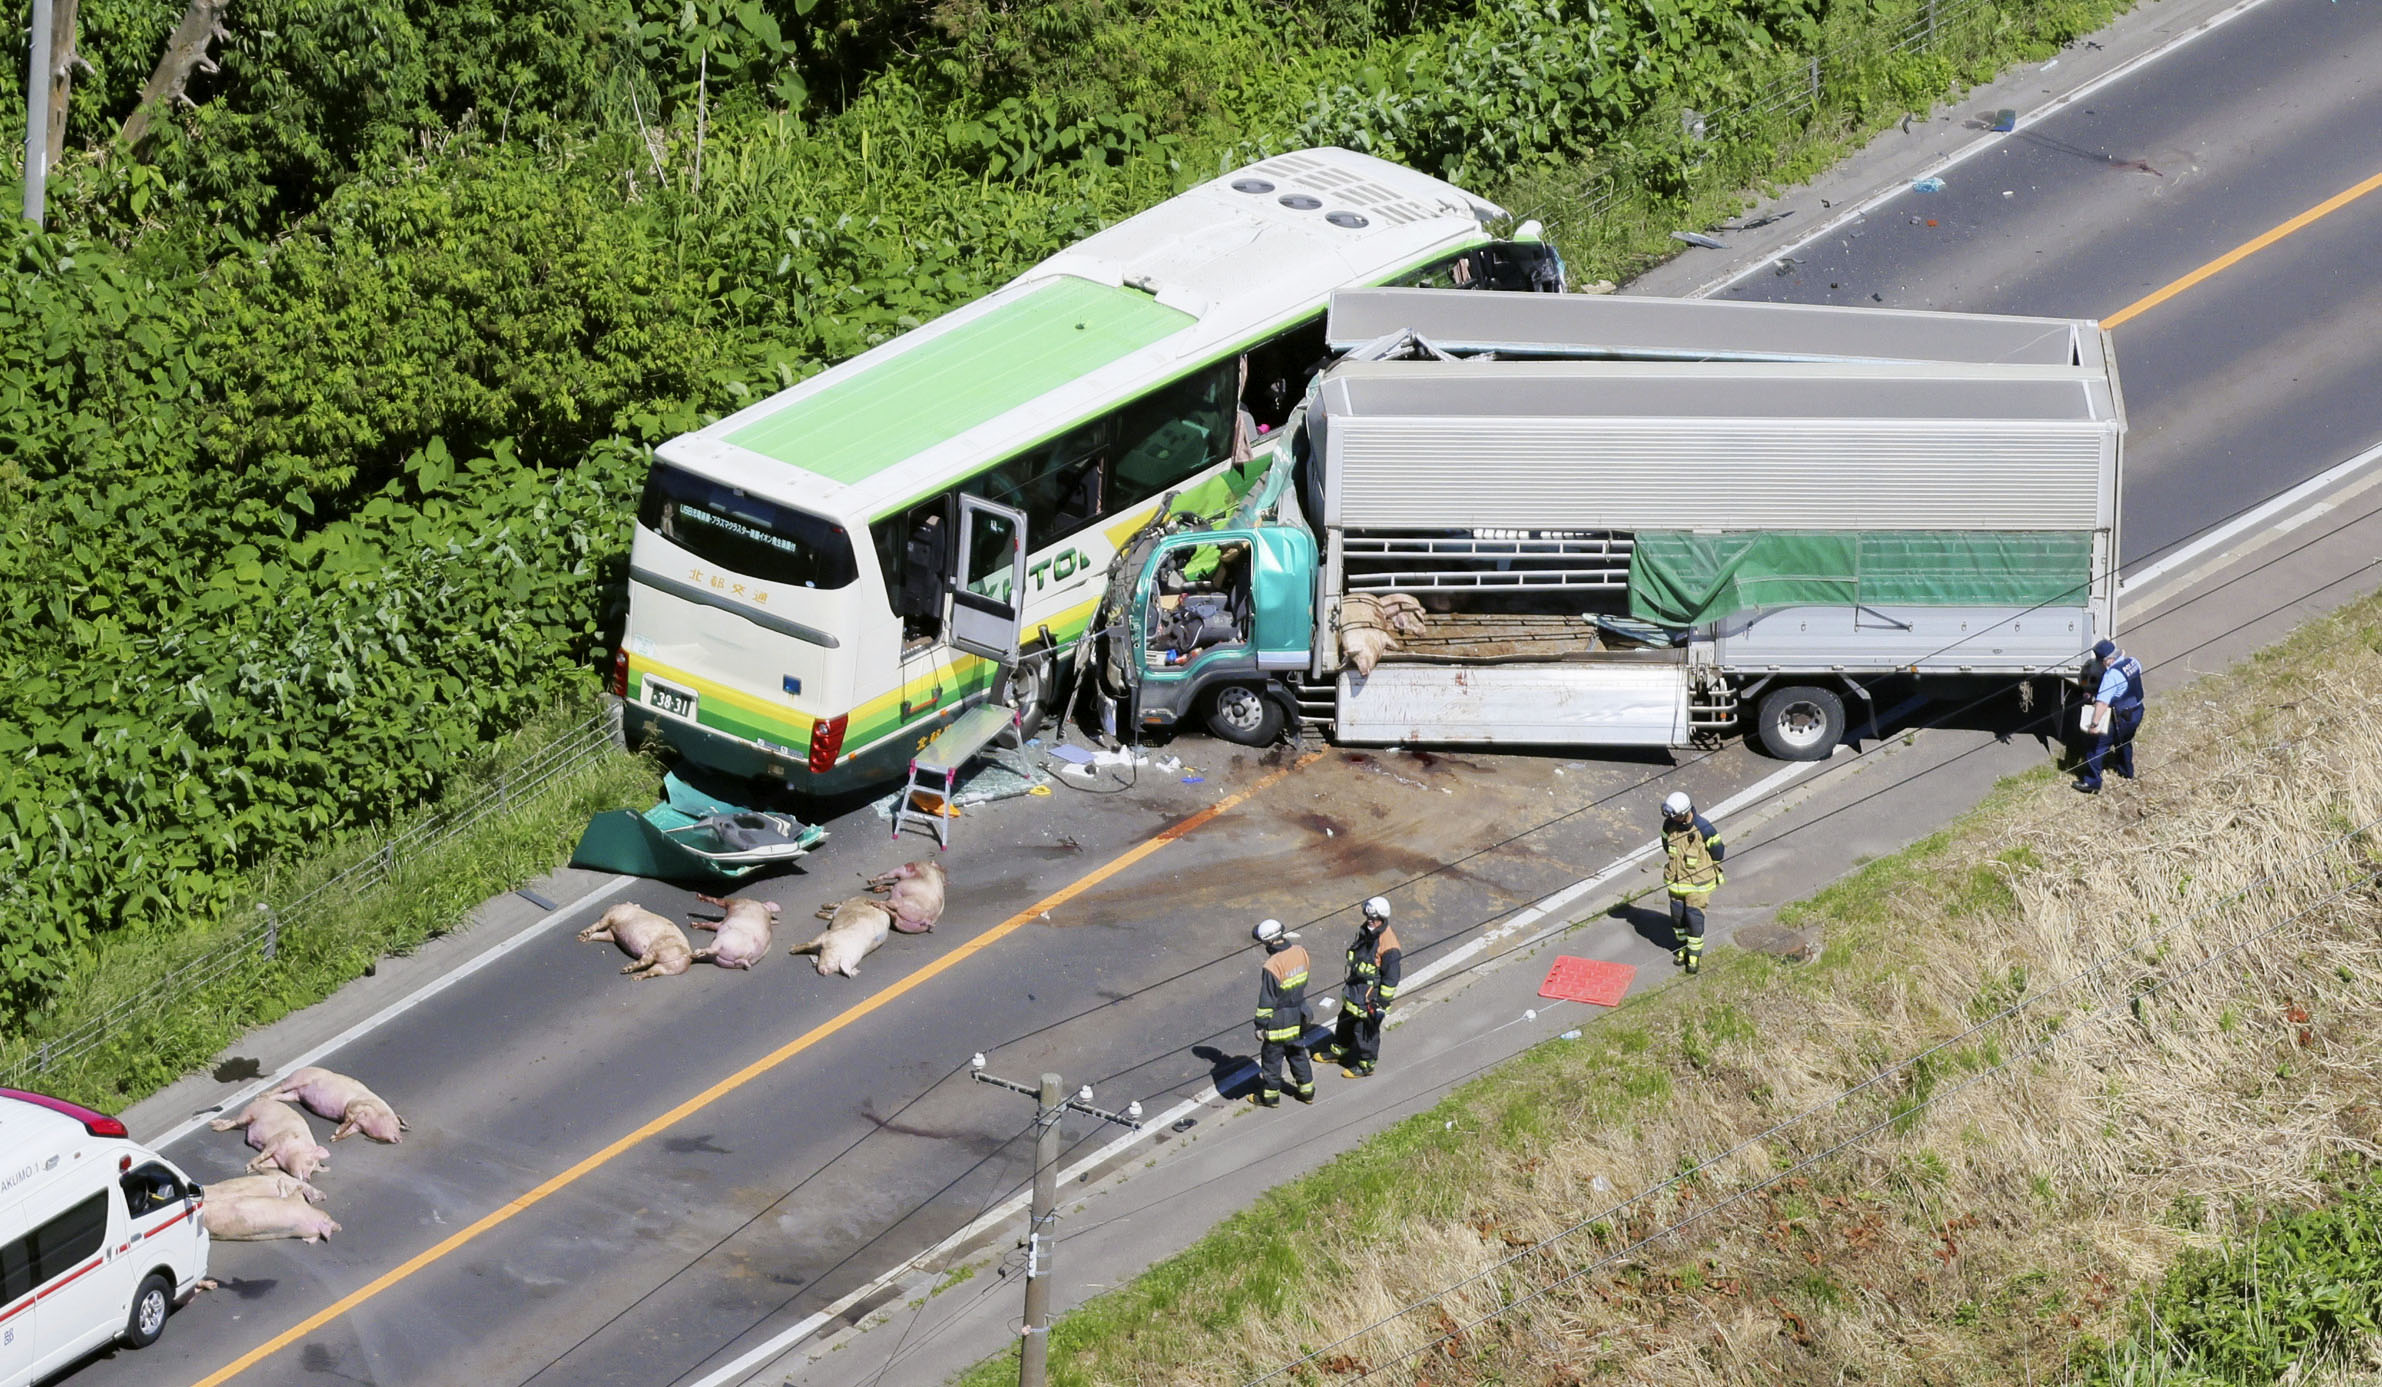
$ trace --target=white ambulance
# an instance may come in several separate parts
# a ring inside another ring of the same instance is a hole
[[[209,1240],[200,1217],[201,1188],[158,1154],[132,1141],[120,1120],[59,1099],[0,1088],[0,1387],[20,1387],[42,1381],[117,1340],[141,1348],[160,1337],[170,1309],[190,1297],[206,1273]]]

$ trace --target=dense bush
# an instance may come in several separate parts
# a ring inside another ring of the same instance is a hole
[[[1497,193],[1629,151],[1638,177],[1685,186],[1676,107],[1725,105],[1830,25],[1897,23],[1909,0],[1872,0],[1856,14],[1822,0],[1058,0],[1026,5],[920,0],[247,0],[228,9],[220,60],[139,152],[113,143],[181,7],[156,0],[82,0],[79,71],[48,231],[0,234],[0,668],[0,830],[14,930],[0,940],[0,1003],[36,1002],[95,931],[166,927],[219,908],[239,872],[377,821],[429,795],[479,744],[587,673],[618,591],[629,504],[650,445],[925,321],[1099,226],[1257,152],[1346,142]],[[0,73],[0,109],[21,110],[18,73]]]

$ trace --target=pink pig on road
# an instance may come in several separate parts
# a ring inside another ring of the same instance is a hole
[[[946,901],[947,873],[939,863],[914,861],[870,880],[868,884],[871,891],[889,893],[884,904],[891,917],[891,929],[903,933],[930,932],[943,915]]]
[[[634,960],[619,971],[639,980],[682,974],[692,966],[693,954],[689,940],[677,924],[673,921],[632,902],[616,903],[594,924],[577,933],[581,942],[613,941]]]
[[[295,1238],[310,1244],[327,1240],[342,1227],[300,1197],[258,1194],[208,1200],[200,1216],[209,1236],[222,1240],[259,1240]]]
[[[284,1102],[299,1102],[315,1114],[340,1124],[332,1139],[336,1141],[359,1131],[373,1141],[395,1144],[409,1125],[385,1102],[359,1081],[321,1067],[307,1066],[293,1072],[266,1096]]]
[[[260,1196],[271,1197],[299,1197],[310,1203],[321,1204],[325,1198],[323,1192],[305,1181],[281,1172],[262,1173],[205,1182],[203,1188],[205,1197],[210,1202]]]
[[[750,969],[770,948],[774,924],[780,911],[778,903],[744,898],[719,898],[700,894],[697,899],[723,908],[727,914],[721,922],[692,922],[695,929],[716,931],[714,945],[691,955],[695,961],[711,961],[723,968]]]
[[[246,1127],[246,1143],[260,1152],[247,1166],[252,1173],[276,1168],[304,1182],[330,1159],[328,1149],[316,1143],[303,1116],[265,1096],[252,1101],[238,1116],[210,1121],[212,1130],[225,1131]]]

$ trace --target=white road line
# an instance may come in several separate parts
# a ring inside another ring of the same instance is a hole
[[[2177,36],[2021,116],[2011,133],[1996,133],[1968,144],[1854,205],[1801,238],[1763,256],[1758,262],[1735,269],[1694,289],[1682,297],[1703,299],[1842,229],[1907,192],[1911,181],[1940,174],[1999,144],[2014,134],[2088,97],[2112,83],[2178,51],[2269,0],[2242,0],[2238,3]]]
[[[271,1077],[262,1079],[223,1101],[214,1112],[234,1111],[282,1080],[287,1075],[348,1044],[410,1010],[480,970],[510,951],[513,944],[546,930],[567,915],[641,879],[620,874],[570,904],[559,907],[504,942],[485,949],[480,956],[451,971],[323,1043],[299,1055]],[[158,1150],[186,1137],[212,1118],[210,1114],[201,1114],[142,1144]]]
[[[2334,488],[2359,471],[2382,460],[2382,443],[2377,445],[2305,481],[2152,564],[2120,579],[2121,592],[2130,594],[2237,540],[2245,533],[2264,525],[2279,532],[2312,519],[2316,511],[2287,523],[2268,525],[2277,517]],[[2144,601],[2156,600],[2154,594],[2145,594]]]

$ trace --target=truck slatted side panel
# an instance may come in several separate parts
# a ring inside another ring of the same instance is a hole
[[[1350,530],[1532,526],[1553,529],[1761,528],[2093,530],[2108,524],[2102,475],[2113,431],[2090,425],[1936,421],[1916,429],[1907,421],[1837,420],[1800,425],[1758,420],[1596,420],[1591,431],[1577,421],[1401,417],[1397,419],[1339,418],[1330,422],[1331,524]],[[1483,471],[1494,471],[1498,486],[1481,486]]]

